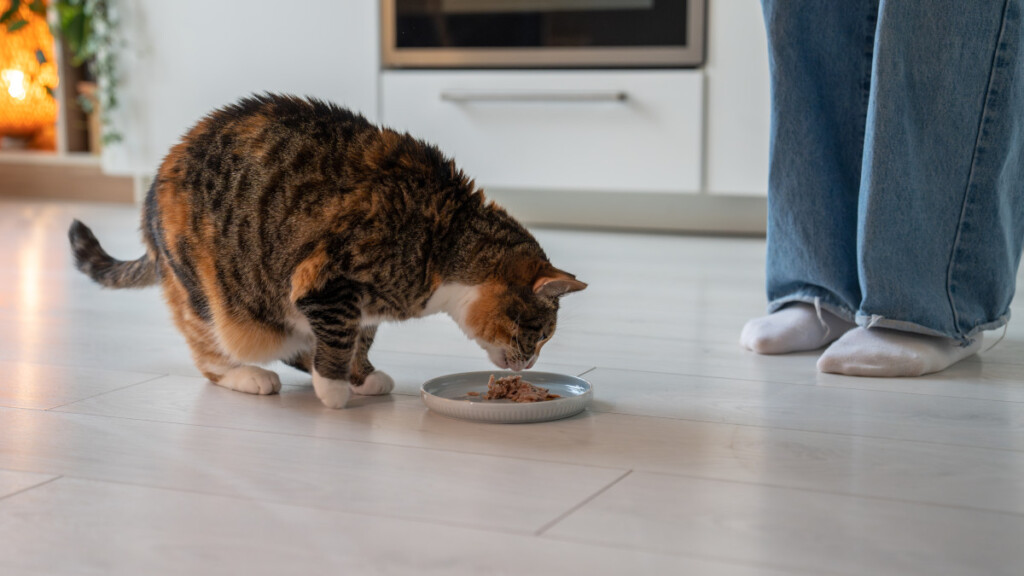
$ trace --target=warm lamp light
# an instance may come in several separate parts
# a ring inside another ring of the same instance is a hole
[[[24,73],[19,70],[8,69],[0,71],[0,80],[6,85],[9,96],[17,100],[24,100],[27,95],[24,78]]]
[[[47,87],[53,88],[57,87],[58,77],[54,53],[54,40],[47,23],[43,17],[29,10],[27,2],[23,2],[18,15],[28,23],[12,33],[0,25],[0,136],[28,137],[55,124],[57,116],[57,100],[47,92]],[[0,0],[0,12],[6,11],[10,6],[9,0]]]

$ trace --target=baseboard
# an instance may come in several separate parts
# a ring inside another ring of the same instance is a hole
[[[695,194],[580,192],[530,190],[487,189],[487,196],[506,208],[521,221],[529,225],[726,234],[764,235],[766,222],[766,203],[764,197]],[[140,202],[148,186],[148,179],[105,175],[98,165],[79,164],[0,162],[0,196],[119,202]]]
[[[581,192],[489,189],[485,193],[525,224],[537,226],[561,226],[634,230],[755,235],[764,235],[766,228],[766,201],[763,197],[696,194]]]
[[[44,162],[36,161],[21,162],[7,158],[0,165],[0,197],[38,198],[131,203],[133,199],[133,179],[129,177],[107,175],[102,173],[99,163],[75,161],[65,163],[58,160]]]

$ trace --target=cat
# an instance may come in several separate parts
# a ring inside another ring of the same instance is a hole
[[[348,109],[316,99],[264,93],[218,109],[201,119],[165,157],[147,194],[142,211],[142,233],[147,253],[134,261],[118,261],[105,252],[91,230],[77,219],[70,226],[69,237],[77,268],[105,288],[135,288],[160,284],[176,325],[188,342],[196,366],[207,379],[227,388],[261,395],[280,391],[279,375],[254,365],[279,360],[311,374],[316,396],[329,408],[343,408],[351,394],[388,394],[394,381],[370,363],[368,356],[379,322],[402,320],[447,312],[469,338],[477,342],[495,365],[517,371],[531,368],[555,330],[560,297],[588,286],[552,265],[533,236],[503,209],[485,198],[484,193],[436,147],[390,129],[378,127]]]

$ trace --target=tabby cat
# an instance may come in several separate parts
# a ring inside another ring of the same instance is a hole
[[[118,261],[105,252],[89,228],[75,219],[68,233],[78,269],[106,288],[135,288],[160,283],[175,322],[189,343],[196,366],[209,380],[230,389],[268,395],[281,389],[278,374],[251,364],[280,360],[311,373],[316,394],[327,407],[344,407],[351,393],[387,394],[394,381],[367,359],[379,323],[445,312],[503,368],[520,370],[532,367],[541,348],[553,336],[560,296],[587,287],[572,275],[553,267],[532,235],[484,194],[434,146],[388,129],[375,127],[360,115],[319,100],[269,94],[247,98],[205,116],[166,156],[148,193],[141,218],[146,254],[135,261]]]

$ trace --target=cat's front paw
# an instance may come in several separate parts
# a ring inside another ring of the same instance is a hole
[[[337,409],[342,408],[346,405],[350,395],[350,385],[348,381],[342,380],[336,380],[324,377],[314,370],[313,377],[313,384],[316,395],[327,408]]]
[[[368,376],[360,386],[351,385],[352,392],[359,395],[382,395],[390,393],[394,387],[394,380],[387,374],[379,370],[375,370]]]
[[[216,384],[230,389],[252,394],[267,395],[279,392],[281,388],[281,383],[277,373],[254,366],[241,366],[228,370]]]

